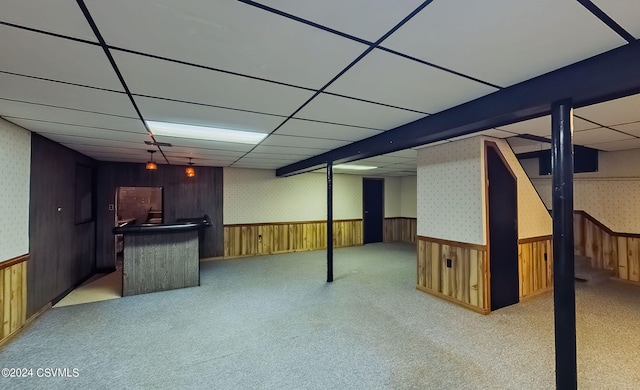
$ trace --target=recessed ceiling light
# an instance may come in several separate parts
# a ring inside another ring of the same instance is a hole
[[[264,139],[269,134],[210,127],[171,123],[150,121],[146,121],[146,123],[153,134],[163,136],[203,140],[217,141],[248,144],[256,144]]]
[[[332,168],[336,169],[353,170],[370,170],[375,169],[378,167],[372,166],[357,165],[343,164],[338,164],[340,165],[336,165]]]

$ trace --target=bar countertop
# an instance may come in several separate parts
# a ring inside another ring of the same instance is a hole
[[[119,227],[114,227],[112,231],[115,234],[138,234],[161,233],[167,233],[192,230],[204,228],[212,226],[211,220],[207,214],[202,217],[190,218],[181,218],[176,220],[175,223],[169,224],[156,224],[146,223],[129,225],[129,224]]]

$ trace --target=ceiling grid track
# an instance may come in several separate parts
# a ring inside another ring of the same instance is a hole
[[[155,144],[157,142],[154,137],[142,115],[136,103],[134,98],[129,89],[107,45],[98,29],[98,28],[83,0],[76,0],[81,10],[99,42],[113,69],[121,83],[123,88],[140,119],[148,134]],[[160,146],[155,145],[163,156],[166,162],[170,165],[169,160]]]
[[[341,71],[322,87],[316,91],[312,97],[311,97],[299,107],[291,114],[279,125],[267,135],[271,135],[273,134],[292,118],[326,89],[368,54],[376,48],[385,40],[396,31],[410,20],[434,0],[428,0],[424,2],[375,42],[370,45],[367,49]],[[261,144],[259,143],[233,163],[230,165],[232,166],[247,155],[257,148]]]

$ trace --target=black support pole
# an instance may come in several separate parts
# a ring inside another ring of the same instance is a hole
[[[576,340],[575,282],[574,275],[574,242],[573,219],[573,150],[572,103],[570,99],[552,103],[552,181],[553,185],[552,196],[553,236],[555,344],[556,366],[556,388],[561,389],[577,389]]]
[[[333,201],[332,203],[333,195],[333,163],[328,161],[327,166],[327,282],[333,282]]]

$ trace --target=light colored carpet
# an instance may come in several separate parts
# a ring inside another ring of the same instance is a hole
[[[0,378],[1,389],[342,389],[546,389],[555,388],[552,295],[548,293],[484,316],[415,290],[415,246],[399,244],[377,244],[335,251],[335,282],[327,285],[325,255],[322,251],[201,263],[201,287],[122,298],[50,310],[7,345],[0,354],[0,367],[56,367],[80,370],[78,378]],[[632,389],[640,383],[640,337],[637,330],[640,323],[640,290],[634,286],[611,282],[592,287],[577,286],[579,387],[589,389]]]
[[[54,308],[113,299],[122,298],[122,270],[120,269],[112,273],[96,275],[82,285],[77,288],[53,306]]]

